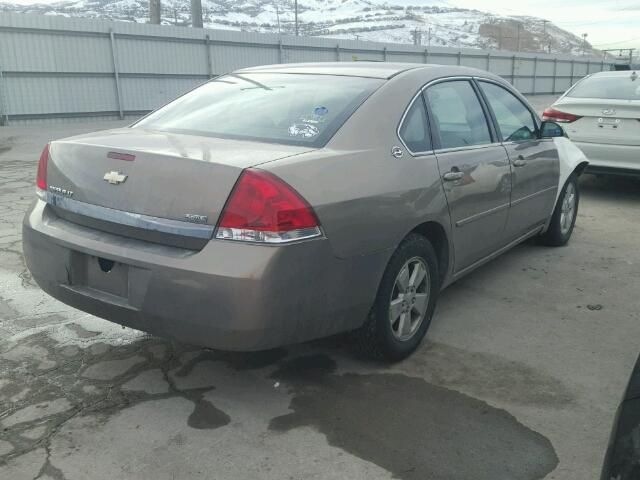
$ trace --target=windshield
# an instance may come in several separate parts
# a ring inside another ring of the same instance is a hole
[[[384,81],[377,79],[354,77],[320,75],[255,73],[251,74],[229,74],[210,81],[179,98],[143,119],[134,126],[171,132],[319,147],[323,146],[353,112]]]
[[[620,76],[596,76],[587,78],[577,84],[567,95],[568,97],[585,98],[598,98],[609,99],[632,100],[640,100],[640,76],[635,76],[630,73],[628,75]]]

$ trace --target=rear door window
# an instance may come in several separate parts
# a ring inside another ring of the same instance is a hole
[[[432,150],[428,127],[426,111],[422,97],[418,96],[414,101],[403,120],[399,131],[400,137],[410,151],[415,154],[425,152]]]
[[[503,141],[518,141],[529,140],[537,138],[537,128],[531,112],[515,95],[503,88],[495,84],[481,81],[479,82],[491,109],[496,119]]]
[[[439,137],[441,148],[452,148],[488,144],[492,142],[487,119],[475,91],[469,81],[463,80],[456,80],[436,84],[425,89],[425,96],[431,110],[435,124],[434,129]]]

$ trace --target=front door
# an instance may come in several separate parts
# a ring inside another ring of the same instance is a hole
[[[503,146],[494,142],[487,116],[470,80],[451,80],[432,85],[425,89],[425,95],[433,120],[433,136],[436,143],[436,155],[450,212],[453,233],[455,272],[463,270],[500,248],[504,243],[504,230],[507,219],[511,187],[509,159]]]
[[[478,82],[496,122],[501,138],[509,156],[512,172],[511,206],[505,234],[509,240],[514,240],[530,232],[537,227],[544,224],[551,214],[554,207],[558,187],[559,169],[559,158],[552,139],[540,139],[538,127],[532,112],[512,93],[503,87],[491,82],[480,81]]]

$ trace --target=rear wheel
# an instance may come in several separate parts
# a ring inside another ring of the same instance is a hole
[[[405,358],[417,348],[425,335],[430,323],[439,289],[438,260],[432,245],[425,237],[417,234],[410,234],[400,245],[391,258],[381,281],[375,301],[368,318],[364,325],[355,332],[358,349],[369,357],[394,361]]]
[[[575,175],[571,175],[565,184],[559,197],[547,231],[540,236],[540,243],[551,246],[561,246],[566,244],[569,240],[573,231],[577,215],[579,200],[578,180]]]

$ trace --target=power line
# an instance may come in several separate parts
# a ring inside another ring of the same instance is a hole
[[[597,47],[600,46],[604,46],[617,45],[634,41],[639,40],[640,40],[640,37],[636,37],[634,38],[622,41],[606,43],[594,45],[591,45]]]

